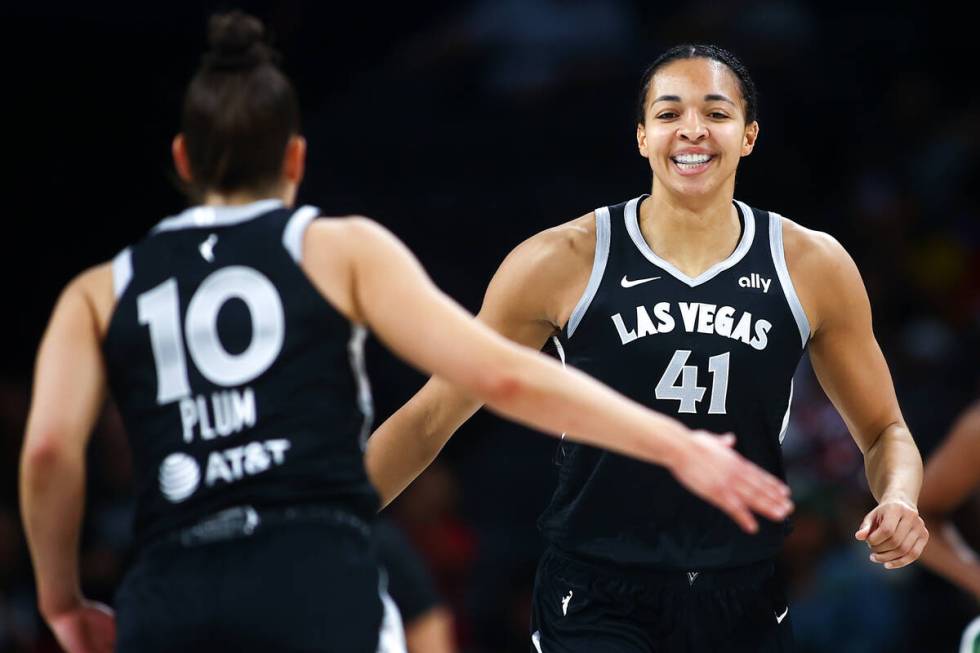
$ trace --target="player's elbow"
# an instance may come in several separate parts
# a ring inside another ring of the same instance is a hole
[[[62,437],[57,432],[28,432],[21,454],[21,474],[27,479],[34,477],[37,473],[42,473],[57,467],[59,463],[67,458],[69,453]]]
[[[497,409],[506,408],[527,392],[528,386],[518,367],[504,364],[497,364],[485,373],[478,375],[477,379],[479,396],[484,402]]]

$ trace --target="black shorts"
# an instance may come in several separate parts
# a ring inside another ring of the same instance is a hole
[[[442,601],[436,589],[432,575],[425,562],[399,528],[382,516],[374,523],[373,534],[379,563],[387,577],[387,591],[397,606],[404,623],[408,625],[441,605]]]
[[[404,651],[401,624],[390,600],[379,586],[379,572],[367,526],[352,517],[328,508],[302,507],[265,510],[242,507],[225,510],[191,527],[165,536],[146,545],[126,575],[116,595],[117,651],[123,653],[249,651],[312,651],[351,652]]]
[[[543,556],[536,575],[532,612],[532,650],[536,653],[782,653],[794,651],[790,618],[784,591],[771,560],[743,567],[698,573],[641,571],[629,572],[619,568],[577,559],[551,548]]]

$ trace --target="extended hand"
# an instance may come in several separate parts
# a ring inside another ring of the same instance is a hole
[[[49,624],[59,643],[67,653],[110,653],[114,650],[116,637],[116,627],[114,613],[109,607],[97,602],[85,600],[76,608],[48,618]]]
[[[929,534],[916,508],[907,502],[899,500],[885,500],[865,516],[859,529],[855,534],[856,539],[866,542],[871,550],[870,561],[884,564],[886,569],[895,569],[906,566],[918,558],[928,542]]]
[[[702,431],[696,431],[691,435],[690,443],[680,461],[670,469],[677,480],[695,494],[724,511],[746,532],[755,533],[758,529],[758,525],[752,513],[757,513],[775,521],[784,519],[794,507],[789,497],[789,488],[777,478],[745,459],[732,449],[735,442],[735,435],[728,434],[721,436]]]

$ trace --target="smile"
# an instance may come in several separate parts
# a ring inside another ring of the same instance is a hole
[[[708,154],[679,154],[670,158],[682,174],[696,174],[704,171],[715,157]]]

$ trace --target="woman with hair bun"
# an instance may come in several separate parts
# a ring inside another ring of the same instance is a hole
[[[32,402],[21,462],[21,505],[37,581],[39,608],[62,645],[71,652],[330,651],[348,653],[402,650],[404,643],[368,538],[379,500],[362,460],[372,412],[362,348],[367,327],[405,361],[455,384],[503,415],[567,438],[660,464],[679,482],[752,530],[752,511],[779,520],[791,509],[785,485],[732,451],[733,439],[690,430],[529,349],[511,343],[475,320],[435,288],[410,252],[386,230],[364,217],[323,218],[316,207],[293,208],[304,170],[305,151],[296,96],[256,18],[235,12],[211,19],[208,52],[185,93],[181,133],[173,140],[173,162],[196,205],[159,223],[146,237],[71,281],[59,298],[38,353]],[[85,599],[80,587],[77,548],[84,501],[85,447],[108,391],[118,404],[132,445],[137,481],[136,556],[116,595],[116,613]],[[404,454],[416,459],[419,442],[405,437]]]

